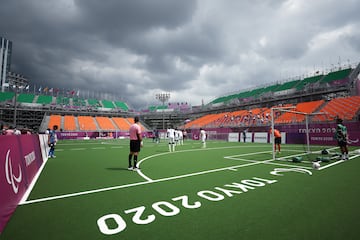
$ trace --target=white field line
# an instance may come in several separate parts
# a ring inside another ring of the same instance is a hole
[[[216,150],[222,149],[237,148],[245,148],[243,147],[249,148],[249,146],[228,146],[230,147],[225,147],[207,148],[190,149],[184,150],[180,150],[173,152],[165,152],[157,154],[152,155],[144,158],[138,162],[138,166],[140,169],[140,166],[143,162],[148,160],[152,158],[164,155],[180,153],[187,152],[201,151]],[[140,170],[138,171],[137,171],[139,175],[147,181],[151,182],[154,181],[154,180],[147,176]],[[255,153],[250,153],[247,155],[251,155]],[[259,147],[257,146],[251,146],[254,147]],[[267,152],[266,150],[265,154]]]
[[[44,162],[41,166],[38,171],[35,175],[33,179],[25,192],[20,201],[19,204],[20,205],[26,201],[29,196],[39,177],[45,167],[47,160],[48,162],[48,158],[47,156],[45,160],[44,158]]]
[[[102,192],[119,189],[148,184],[167,181],[172,180],[178,179],[195,176],[211,173],[216,172],[237,168],[245,167],[255,165],[261,164],[264,162],[254,162],[250,163],[234,166],[215,169],[204,171],[193,173],[176,176],[148,181],[141,182],[129,184],[110,187],[80,192],[74,193],[55,196],[37,199],[25,201],[20,203],[19,205],[24,205],[43,202],[54,200],[61,199],[78,196],[85,195]]]
[[[60,199],[89,194],[107,191],[124,188],[153,183],[171,180],[210,173],[219,171],[228,170],[233,170],[233,171],[237,168],[249,166],[253,165],[262,164],[263,162],[256,161],[251,161],[251,163],[240,165],[211,170],[194,173],[183,175],[160,179],[154,180],[148,177],[140,171],[142,170],[137,171],[139,175],[143,177],[147,181],[143,182],[129,184],[116,186],[105,188],[86,191],[74,193],[55,196],[31,200],[27,200],[27,198],[30,193],[30,190],[26,197],[23,198],[19,205],[23,205]],[[248,146],[231,146],[229,147],[223,147],[213,148],[201,149],[203,148],[177,151],[175,153],[196,151],[213,150],[232,148],[237,148],[250,147]],[[138,166],[146,160],[159,156],[169,154],[175,154],[169,152],[161,153],[149,156],[139,161]],[[253,147],[258,147],[257,145]],[[268,160],[271,161],[273,160]]]
[[[319,170],[321,170],[325,169],[329,167],[331,167],[338,164],[345,162],[347,160],[339,160],[330,164],[328,164],[324,166],[319,168]],[[349,156],[349,160],[359,157],[360,155],[355,155],[350,157]]]
[[[288,164],[282,163],[272,162],[277,160],[270,159],[261,161],[251,160],[239,158],[228,157],[224,157],[224,158],[229,159],[243,161],[253,162],[257,162],[265,164],[275,165],[287,167],[296,167],[296,166]],[[312,167],[301,166],[301,168],[310,169],[312,169]],[[234,168],[236,167],[232,167],[230,168]]]
[[[233,166],[193,173],[154,180],[150,178],[145,175],[140,171],[137,172],[147,181],[141,182],[128,184],[98,189],[80,192],[55,196],[42,198],[31,200],[23,200],[27,198],[23,198],[19,205],[24,205],[43,202],[73,197],[108,191],[114,190],[148,184],[167,181],[189,177],[201,175],[216,172],[227,170],[236,171],[237,167],[238,168],[262,164],[269,164],[290,167],[295,167],[292,165],[278,163],[274,163],[272,158],[268,160],[262,161],[258,161],[245,159],[233,158],[236,160],[248,161],[250,163]],[[193,149],[177,151],[175,152],[187,152],[196,151],[213,150],[231,148],[236,148],[249,147],[247,146],[232,146],[230,147],[224,147],[201,149]],[[169,154],[173,154],[175,153],[165,152],[146,157],[139,162],[138,165],[146,160],[159,156]],[[248,153],[250,154],[234,155],[236,156],[253,155],[259,153]],[[233,155],[229,157],[223,157],[225,158],[232,159]],[[349,158],[351,159],[360,156],[358,155]],[[327,168],[327,166],[322,167],[321,169]],[[310,168],[308,167],[302,167],[305,168]]]

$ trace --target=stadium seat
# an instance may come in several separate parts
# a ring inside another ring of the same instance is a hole
[[[52,102],[52,96],[44,95],[39,95],[37,98],[36,103],[43,104],[51,104]]]
[[[15,94],[14,92],[0,92],[0,102],[11,101],[13,98]]]
[[[115,107],[112,101],[104,100],[101,101],[103,107],[106,108],[110,108],[111,109],[115,108]]]
[[[98,129],[96,125],[95,120],[93,117],[89,116],[77,116],[80,130],[85,131],[97,131]]]
[[[61,122],[62,116],[60,115],[50,115],[48,126],[49,129],[52,129],[54,125],[57,125],[60,129],[61,127]]]
[[[112,131],[113,131],[117,130],[115,126],[113,124],[110,118],[108,117],[104,117],[98,116],[96,117],[95,118],[96,122],[97,120],[98,126],[99,126],[101,130]]]
[[[124,111],[128,111],[129,109],[129,108],[126,103],[120,101],[116,101],[114,102],[116,107],[122,109]]]
[[[305,120],[305,115],[298,114],[290,112],[283,112],[279,117],[275,119],[275,123],[295,123],[304,122]],[[301,112],[306,113],[312,113],[321,106],[324,102],[324,100],[317,100],[319,101],[315,101],[298,103],[293,111]]]
[[[64,115],[64,130],[67,131],[73,131],[77,130],[76,124],[76,120],[74,116],[70,115],[66,115],[65,117]]]
[[[130,128],[130,122],[124,118],[119,117],[116,117],[112,118],[112,119],[118,128],[122,131],[128,131]]]
[[[17,101],[21,103],[33,103],[35,96],[34,94],[22,93],[20,93],[17,98]]]
[[[336,119],[335,118],[339,117],[345,120],[351,120],[355,118],[357,113],[360,109],[360,96],[350,96],[352,97],[339,98],[335,98],[329,101],[320,111],[324,113],[325,113],[325,115],[321,115],[314,117],[314,120],[319,121],[333,121]]]

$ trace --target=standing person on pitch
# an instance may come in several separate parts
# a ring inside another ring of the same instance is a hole
[[[274,128],[274,133],[272,132],[272,128],[270,128],[270,131],[269,131],[272,137],[273,135],[275,139],[274,141],[275,145],[274,146],[274,150],[276,153],[276,147],[278,150],[279,155],[281,151],[281,134],[279,130],[275,129]]]
[[[246,134],[247,130],[244,129],[242,132],[243,137],[243,141],[245,144],[246,140]]]
[[[338,143],[338,145],[342,154],[342,160],[347,160],[349,159],[348,148],[348,137],[347,130],[346,126],[343,125],[343,120],[339,118],[338,117],[336,121],[337,125],[336,130],[335,137]]]
[[[206,131],[204,129],[200,128],[200,138],[202,142],[202,148],[206,148],[206,140],[207,136],[206,135]]]
[[[174,152],[175,150],[175,128],[174,130],[171,126],[168,130],[167,128],[167,135],[169,143],[169,152]]]
[[[130,152],[128,158],[129,163],[128,170],[138,170],[137,164],[138,156],[138,155],[143,144],[142,142],[141,129],[140,125],[138,124],[139,120],[139,118],[140,117],[136,116],[134,118],[134,124],[132,124],[129,130],[130,140]],[[132,157],[134,160],[133,166],[132,163]]]
[[[49,154],[48,154],[50,158],[56,158],[55,154],[54,156],[55,150],[55,146],[57,142],[57,138],[56,131],[58,128],[58,126],[56,125],[54,125],[52,130],[49,131],[48,138],[48,146],[50,147]]]
[[[183,132],[184,131],[178,130],[179,144],[179,145],[183,145]]]
[[[183,142],[187,137],[187,133],[185,128],[183,131]]]
[[[155,132],[155,141],[156,143],[160,143],[159,130],[156,129]]]

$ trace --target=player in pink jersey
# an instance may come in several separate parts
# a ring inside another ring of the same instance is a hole
[[[131,170],[138,170],[137,164],[138,156],[139,152],[142,145],[141,128],[139,124],[138,125],[139,119],[139,118],[137,115],[134,119],[134,124],[132,124],[129,131],[130,139],[130,152],[128,158],[129,162],[129,166],[128,169]],[[134,156],[134,163],[132,166],[132,159]]]

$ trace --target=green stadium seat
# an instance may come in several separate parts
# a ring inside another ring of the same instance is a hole
[[[33,103],[35,96],[34,94],[22,93],[20,93],[17,98],[17,101],[21,103]]]
[[[310,84],[313,84],[317,82],[325,76],[323,75],[316,75],[318,76],[314,76],[306,78],[301,81],[296,85],[296,89],[299,90],[303,90],[305,87],[306,86]]]
[[[12,100],[15,94],[14,92],[0,92],[0,102],[2,102]]]
[[[125,111],[128,111],[129,109],[126,103],[125,103],[121,101],[115,101],[115,106],[118,108],[120,108]]]
[[[97,99],[88,99],[87,101],[90,106],[101,106],[100,103]]]
[[[344,78],[348,77],[352,70],[350,67],[349,69],[345,69],[334,72],[332,72],[328,74],[322,79],[321,79],[320,83],[329,83],[336,80],[346,79]]]
[[[56,103],[60,105],[70,105],[70,99],[68,97],[64,97],[58,96],[56,99]]]
[[[85,99],[79,98],[73,98],[72,102],[73,106],[86,106],[86,102]]]
[[[112,109],[115,108],[115,107],[112,101],[107,100],[103,100],[101,101],[104,108],[108,108]]]
[[[52,102],[52,96],[43,95],[39,95],[37,99],[36,103],[43,104],[51,104]]]

